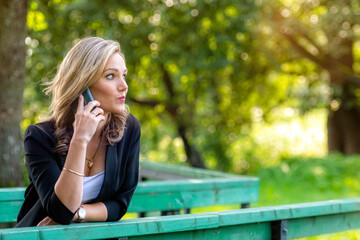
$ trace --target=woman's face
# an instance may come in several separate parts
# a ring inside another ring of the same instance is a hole
[[[107,115],[109,113],[120,113],[124,110],[125,106],[125,98],[128,90],[128,86],[125,80],[127,74],[127,70],[125,62],[121,55],[117,53],[113,53],[110,57],[100,78],[91,86],[89,88],[94,99],[100,102],[100,106],[104,111],[104,115]]]

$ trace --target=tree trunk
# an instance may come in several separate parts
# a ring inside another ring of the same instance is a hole
[[[351,89],[348,85],[344,85],[343,90],[340,97],[341,103],[339,109],[330,111],[328,117],[328,121],[327,125],[328,129],[328,146],[329,152],[334,151],[340,152],[347,155],[360,154],[360,109],[356,102],[356,97]]]
[[[337,151],[349,155],[356,154],[360,154],[360,135],[359,137],[360,129],[360,116],[359,111],[353,108],[351,109],[345,109],[345,107],[341,107],[336,111],[331,111],[328,116],[328,144],[329,152],[333,151]]]
[[[186,128],[183,126],[178,126],[178,132],[181,137],[183,141],[184,146],[187,157],[187,161],[191,164],[191,166],[199,168],[206,168],[203,162],[199,153],[196,149],[195,146],[191,145],[189,141],[186,136]]]
[[[186,130],[191,127],[185,123],[189,121],[184,121],[184,116],[179,116],[178,113],[179,106],[178,103],[173,102],[172,99],[176,99],[177,94],[171,78],[169,73],[166,69],[164,65],[160,65],[160,69],[161,69],[163,73],[163,77],[162,79],[169,95],[170,96],[167,104],[166,111],[173,117],[174,121],[177,126],[178,132],[182,139],[187,157],[187,161],[189,162],[191,166],[201,168],[205,168],[205,166],[198,151],[197,151],[195,146],[191,144],[189,140],[186,135]]]
[[[0,0],[0,64],[2,68],[0,72],[0,167],[0,187],[21,186],[23,178],[23,153],[20,125],[22,118],[23,93],[25,77],[25,68],[26,48],[25,44],[27,8],[28,4],[27,0]]]

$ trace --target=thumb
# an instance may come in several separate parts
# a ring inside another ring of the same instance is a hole
[[[84,107],[84,98],[81,93],[78,100],[78,104],[76,113],[81,113],[83,111]]]

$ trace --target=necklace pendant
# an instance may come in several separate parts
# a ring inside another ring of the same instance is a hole
[[[88,167],[91,168],[92,168],[92,167],[94,163],[95,162],[89,161],[88,163]]]

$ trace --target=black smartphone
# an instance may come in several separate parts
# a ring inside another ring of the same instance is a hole
[[[82,94],[84,98],[84,106],[88,104],[89,102],[94,100],[90,91],[88,87]],[[78,105],[77,103],[78,101],[77,99],[74,103],[73,108],[74,113],[76,113]],[[95,106],[94,110],[96,108]]]
[[[84,98],[84,105],[87,105],[89,102],[94,100],[90,91],[88,87],[82,94]]]

